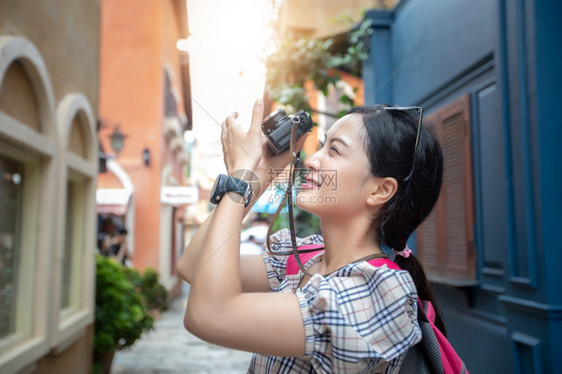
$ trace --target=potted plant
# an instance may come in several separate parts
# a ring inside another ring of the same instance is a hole
[[[153,326],[154,319],[149,311],[146,299],[138,286],[142,282],[142,278],[138,271],[123,266],[109,258],[96,255],[97,272],[96,279],[96,302],[94,336],[94,372],[101,373],[108,373],[112,362],[115,351],[124,349],[131,346],[146,331],[150,330]]]

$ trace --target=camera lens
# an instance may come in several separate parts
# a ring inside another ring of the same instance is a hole
[[[286,111],[282,108],[281,107],[266,117],[262,124],[262,128],[264,132],[266,135],[274,131],[278,123],[288,116]]]
[[[286,111],[282,108],[279,108],[268,116],[262,123],[262,131],[266,136],[268,141],[267,144],[273,155],[276,155],[290,148],[290,139],[293,122],[298,124],[297,131],[297,137],[300,138],[305,132],[310,131],[312,125],[312,121],[308,113],[301,110],[294,116],[288,116]]]

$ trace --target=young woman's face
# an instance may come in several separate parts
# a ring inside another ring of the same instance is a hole
[[[317,152],[305,159],[304,166],[309,169],[309,173],[306,177],[296,198],[296,203],[300,208],[315,214],[320,217],[334,215],[343,218],[350,217],[367,209],[366,200],[370,192],[365,182],[373,177],[370,172],[368,159],[365,150],[364,139],[366,135],[361,114],[349,114],[338,120],[328,132],[323,145]]]

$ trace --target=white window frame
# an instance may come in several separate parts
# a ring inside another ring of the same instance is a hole
[[[24,168],[22,177],[23,185],[21,232],[19,245],[20,249],[16,279],[17,289],[15,321],[15,332],[0,340],[0,352],[8,350],[10,346],[18,344],[30,338],[32,333],[31,324],[34,318],[31,314],[33,302],[33,280],[28,274],[33,274],[36,264],[33,251],[20,250],[26,248],[35,248],[37,244],[36,230],[31,229],[37,226],[37,212],[39,189],[39,157],[28,154],[14,146],[0,141],[0,155],[22,163]]]
[[[59,298],[59,318],[63,320],[70,318],[82,309],[82,299],[80,291],[82,282],[82,277],[78,274],[82,267],[81,263],[84,255],[82,250],[76,250],[83,246],[83,234],[84,224],[83,220],[85,211],[84,204],[78,203],[84,201],[84,180],[80,174],[69,170],[66,186],[66,194],[65,215],[71,209],[71,217],[65,216],[64,233],[61,262],[62,269],[59,275],[61,278],[61,290]],[[62,306],[62,299],[64,299],[64,274],[66,270],[66,257],[67,253],[66,248],[67,244],[70,244],[71,253],[68,284],[69,282],[68,297],[69,305],[65,307]],[[72,191],[73,201],[71,206],[69,206],[68,196]],[[66,236],[69,230],[71,234],[70,237]],[[70,239],[70,243],[66,242]]]
[[[17,372],[33,363],[49,351],[49,307],[51,294],[50,287],[52,252],[54,241],[54,222],[52,215],[55,208],[57,164],[54,94],[46,66],[40,54],[33,44],[24,38],[0,35],[0,88],[9,67],[16,61],[22,64],[30,82],[37,101],[41,131],[36,131],[14,118],[0,111],[0,139],[6,146],[2,149],[15,159],[20,159],[32,172],[29,195],[32,200],[24,203],[24,215],[35,214],[36,218],[24,217],[24,221],[36,219],[32,227],[23,227],[22,237],[30,236],[30,247],[25,249],[30,254],[22,257],[21,267],[29,278],[25,286],[31,296],[18,303],[16,314],[22,313],[23,318],[28,320],[19,323],[29,323],[29,334],[24,334],[22,340],[8,345],[0,354],[0,372],[5,373]]]
[[[54,265],[53,290],[50,325],[50,345],[56,351],[63,351],[84,333],[86,327],[94,322],[95,288],[95,194],[97,171],[97,141],[94,117],[88,101],[85,96],[79,93],[70,93],[62,99],[57,109],[59,168],[57,207],[57,219],[55,254],[56,261]],[[71,271],[71,300],[77,301],[72,307],[62,310],[60,305],[63,291],[62,283],[64,268],[65,233],[67,229],[75,230],[73,237],[73,267]],[[83,204],[72,208],[82,223],[70,228],[66,226],[67,186],[69,181],[76,185],[80,190]],[[87,148],[85,158],[69,150],[70,132],[77,116]]]

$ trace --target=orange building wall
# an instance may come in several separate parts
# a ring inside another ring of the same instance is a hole
[[[162,132],[164,116],[164,68],[170,69],[176,80],[180,81],[179,52],[175,46],[179,36],[173,0],[165,1],[141,0],[102,1],[101,77],[100,86],[100,116],[106,127],[100,131],[100,139],[106,152],[112,153],[109,141],[109,135],[117,124],[121,124],[121,130],[126,136],[124,148],[116,160],[129,175],[134,186],[134,229],[127,228],[134,236],[134,266],[142,270],[148,266],[158,269],[160,244],[160,192],[162,168],[169,163],[173,164],[174,159],[167,148]],[[145,148],[150,149],[150,166],[143,165],[142,153]],[[175,164],[173,168],[177,181],[182,181],[181,167]],[[176,97],[178,108],[182,107],[181,97]]]

